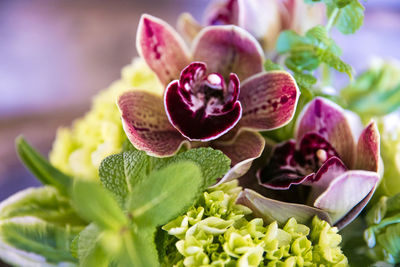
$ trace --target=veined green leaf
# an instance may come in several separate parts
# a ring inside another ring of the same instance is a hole
[[[153,172],[145,179],[134,187],[127,204],[127,208],[131,213],[134,222],[141,227],[159,226],[168,222],[186,210],[189,206],[193,204],[202,191],[201,188],[203,181],[200,169],[196,164],[188,161],[183,161],[170,164],[166,167]]]
[[[143,227],[136,232],[128,231],[122,234],[123,248],[118,258],[118,266],[138,266],[155,267],[160,266],[158,259],[158,253],[154,242],[156,227]]]
[[[43,157],[28,144],[22,137],[18,137],[16,140],[17,151],[20,158],[27,168],[44,184],[51,185],[55,187],[63,194],[68,196],[72,183],[72,178],[66,175],[54,167]]]
[[[79,227],[62,227],[55,225],[34,217],[27,216],[23,217],[16,217],[0,221],[0,257],[11,264],[21,266],[54,266],[60,264],[72,265],[77,261],[70,253],[70,244],[75,235],[83,228]]]
[[[118,230],[122,227],[127,224],[127,219],[123,212],[114,198],[110,194],[110,193],[96,183],[77,179],[74,184],[73,188],[72,197],[73,202],[76,209],[81,216],[89,221],[92,221],[99,225],[101,228]]]
[[[100,241],[102,232],[97,225],[93,224],[88,225],[79,235],[77,242],[78,249],[77,250],[79,261],[79,266],[86,267],[105,267],[109,266],[110,259],[102,247]]]
[[[122,207],[125,202],[125,199],[129,192],[131,192],[133,186],[146,176],[149,166],[149,156],[147,156],[145,152],[137,150],[133,150],[110,156],[103,160],[99,169],[99,175],[103,186],[113,193],[120,205]]]
[[[338,29],[344,34],[352,34],[356,32],[363,24],[364,18],[364,8],[358,0],[352,0],[352,1],[340,9],[340,14],[339,14],[335,24]]]
[[[75,210],[71,207],[69,199],[59,194],[59,191],[53,187],[48,186],[37,188],[29,188],[17,193],[0,203],[0,220],[8,219],[13,217],[32,216],[43,219],[43,220],[63,226],[67,224],[70,225],[85,225],[85,222],[76,214]]]
[[[152,158],[153,162],[152,164],[154,169],[157,170],[170,164],[185,161],[190,161],[196,163],[200,168],[203,179],[202,188],[199,190],[204,191],[208,187],[216,183],[217,179],[222,177],[230,168],[230,159],[225,155],[221,151],[210,148],[196,148],[181,153],[169,158]]]

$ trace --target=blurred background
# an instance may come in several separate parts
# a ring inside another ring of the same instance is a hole
[[[14,147],[14,139],[22,133],[27,140],[46,155],[50,149],[58,126],[70,124],[74,118],[82,115],[89,109],[91,97],[97,92],[105,88],[113,81],[120,77],[120,69],[131,61],[132,57],[137,55],[135,47],[135,34],[140,15],[145,12],[158,16],[175,25],[177,16],[184,11],[190,12],[199,19],[208,0],[112,0],[82,0],[78,1],[66,0],[0,0],[0,201],[22,188],[39,185],[18,161]],[[354,36],[344,36],[334,31],[334,38],[343,50],[343,59],[354,66],[356,71],[360,72],[367,67],[373,56],[400,59],[400,0],[369,0],[363,3],[367,10],[364,26]]]

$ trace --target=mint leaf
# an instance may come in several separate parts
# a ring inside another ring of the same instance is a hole
[[[122,237],[123,243],[123,248],[118,258],[119,266],[138,266],[155,267],[160,266],[158,259],[158,255],[154,241],[156,229],[155,227],[144,227],[133,233],[130,231],[124,233]]]
[[[264,63],[264,70],[267,71],[280,70],[284,70],[284,68],[278,64],[269,59],[267,59]]]
[[[46,186],[39,188],[29,188],[17,193],[0,203],[0,220],[3,220],[15,217],[29,216],[33,216],[44,220],[53,223],[64,226],[65,224],[72,225],[85,225],[85,222],[76,214],[75,210],[71,207],[69,199],[59,194],[58,190],[50,186]]]
[[[72,199],[76,209],[81,216],[89,221],[93,221],[99,226],[104,229],[110,229],[119,230],[123,226],[127,224],[127,219],[114,198],[103,188],[99,185],[93,182],[90,182],[77,179],[74,184],[72,194]]]
[[[127,208],[130,212],[134,222],[141,226],[158,226],[166,223],[180,214],[193,204],[202,191],[201,187],[203,180],[200,169],[196,164],[186,161],[173,163],[159,170],[153,172],[145,179],[134,187],[129,197],[127,204]]]
[[[14,265],[23,266],[28,266],[36,264],[41,266],[47,263],[62,263],[66,265],[76,262],[76,259],[71,255],[69,246],[76,234],[78,234],[81,228],[71,227],[61,227],[47,222],[41,219],[29,216],[17,217],[0,221],[0,257],[4,260]]]
[[[149,166],[149,156],[147,156],[145,152],[137,150],[133,150],[110,156],[103,160],[99,169],[99,175],[103,186],[113,193],[120,205],[122,207],[125,202],[125,199],[129,192],[131,192],[133,186],[146,176]]]
[[[110,259],[108,257],[106,253],[103,249],[100,242],[101,231],[98,226],[92,223],[85,228],[79,235],[77,243],[78,249],[77,247],[77,252],[79,260],[79,266],[85,267],[86,266],[106,267],[109,266]]]
[[[216,183],[217,179],[222,177],[228,171],[230,167],[230,159],[225,155],[221,151],[210,148],[194,148],[176,155],[174,157],[159,159],[153,159],[153,169],[159,169],[173,163],[185,161],[190,161],[196,163],[200,168],[203,179],[204,180],[201,187],[201,191],[203,191],[208,187]]]
[[[52,185],[58,189],[63,195],[68,195],[70,188],[72,184],[72,178],[66,175],[54,167],[44,158],[27,143],[22,137],[18,137],[16,140],[17,151],[20,158],[27,168],[44,184]]]
[[[335,26],[339,29],[338,30],[344,34],[352,34],[356,32],[363,24],[364,20],[364,8],[358,0],[354,0],[350,1],[345,1],[347,2],[351,2],[346,5],[340,9],[340,12],[336,20]]]

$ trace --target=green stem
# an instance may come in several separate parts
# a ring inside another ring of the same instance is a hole
[[[328,20],[326,27],[327,32],[329,33],[335,22],[338,15],[339,15],[340,11],[340,10],[337,6],[332,12]]]
[[[378,224],[370,227],[375,232],[389,225],[394,224],[400,223],[400,215],[397,215],[384,219]]]

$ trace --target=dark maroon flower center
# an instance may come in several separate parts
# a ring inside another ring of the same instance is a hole
[[[237,123],[241,116],[241,106],[238,100],[239,94],[239,80],[236,74],[230,74],[228,84],[220,73],[213,73],[207,74],[205,64],[200,62],[193,62],[182,71],[179,81],[173,81],[168,87],[165,94],[165,107],[170,121],[183,135],[192,140],[198,140],[205,141],[214,139],[231,129]]]
[[[268,165],[259,171],[258,176],[260,183],[267,188],[276,189],[288,189],[293,184],[301,184],[307,180],[311,180],[319,169],[326,161],[332,157],[338,157],[337,152],[327,140],[317,133],[309,133],[304,135],[297,147],[295,141],[290,141],[282,144],[275,147],[273,154],[269,161]]]

